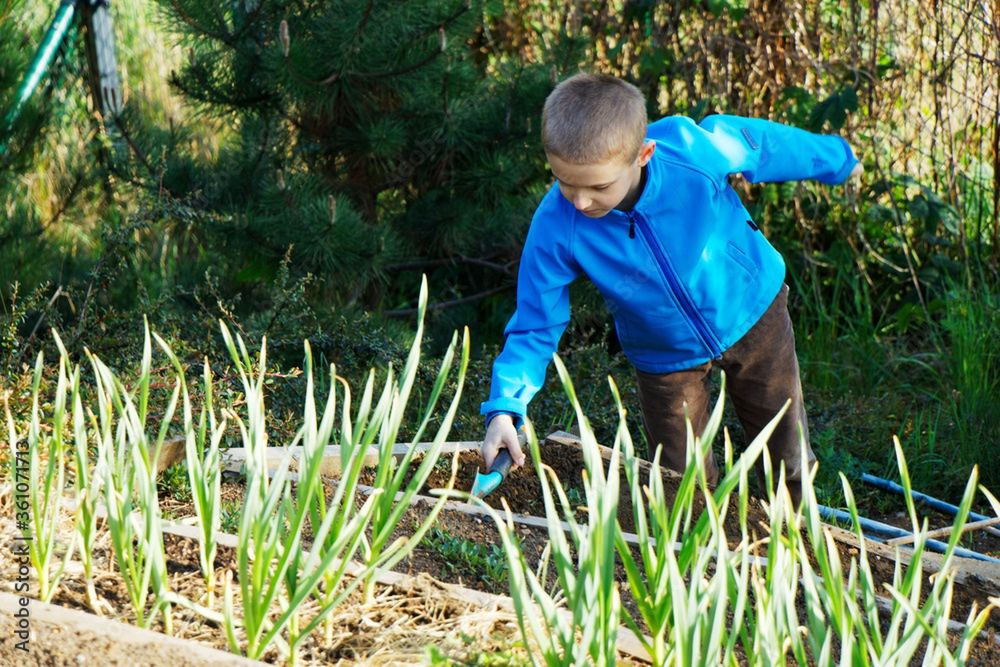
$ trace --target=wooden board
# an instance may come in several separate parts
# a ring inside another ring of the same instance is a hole
[[[267,447],[267,461],[269,467],[277,467],[289,451],[292,456],[291,471],[298,470],[298,463],[302,455],[302,446],[290,447]],[[340,446],[332,445],[324,448],[323,461],[321,465],[321,474],[330,477],[336,477],[340,475],[342,467]],[[222,469],[238,473],[245,463],[247,455],[244,447],[235,447],[221,451]],[[456,451],[465,451],[478,450],[482,443],[477,441],[444,442],[441,454],[451,454]],[[412,447],[420,451],[426,451],[433,443],[427,442],[419,443],[401,443],[393,446],[392,456],[400,460]],[[374,467],[378,461],[378,449],[371,447],[365,457],[363,465],[367,467]]]
[[[27,609],[30,632],[38,634],[50,631],[65,636],[67,642],[71,642],[75,633],[107,638],[116,645],[122,644],[137,649],[151,647],[163,657],[172,655],[184,659],[177,664],[213,666],[250,667],[266,664],[207,646],[196,641],[181,639],[121,622],[99,617],[92,614],[30,599]],[[16,612],[21,608],[18,596],[0,591],[0,615],[7,621],[13,620]],[[33,642],[29,638],[28,646]]]
[[[514,609],[513,601],[509,596],[497,595],[443,582],[437,582],[445,593],[459,600],[474,603],[486,609],[499,609],[513,613]],[[618,650],[628,656],[649,662],[650,656],[634,633],[626,627],[620,627],[618,638]],[[200,532],[197,527],[164,521],[162,526],[163,532],[196,541],[200,540]],[[414,577],[410,575],[389,571],[376,571],[375,579],[379,584],[395,586],[404,586]],[[216,532],[214,536],[219,545],[236,548],[237,543],[237,535]],[[351,575],[356,575],[364,570],[363,564],[351,561],[348,565],[346,572]],[[560,608],[559,613],[571,620],[571,612]],[[339,565],[339,561],[333,565]]]
[[[952,557],[951,566],[955,572],[955,581],[963,585],[979,587],[986,595],[1000,595],[1000,564],[991,563],[968,558]],[[912,551],[865,539],[864,544],[868,553],[891,561],[899,560],[902,564],[910,564],[912,557]],[[859,549],[860,543],[855,533],[833,525],[824,524],[824,529],[828,530],[836,541]],[[944,559],[943,555],[932,552],[924,551],[921,556],[921,567],[924,572],[931,574],[941,571]]]

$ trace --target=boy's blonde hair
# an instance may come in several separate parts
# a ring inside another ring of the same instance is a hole
[[[591,164],[617,158],[627,164],[637,157],[645,138],[647,120],[644,96],[635,86],[612,76],[601,74],[579,73],[560,83],[547,97],[542,114],[542,141],[545,152],[573,164]]]

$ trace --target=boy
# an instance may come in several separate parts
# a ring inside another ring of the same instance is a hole
[[[516,311],[505,330],[505,348],[494,363],[490,398],[480,407],[488,422],[482,453],[488,468],[501,447],[509,448],[516,466],[525,461],[515,430],[544,379],[546,369],[569,319],[569,284],[586,274],[602,294],[612,314],[624,353],[636,369],[642,414],[652,456],[657,443],[663,443],[662,463],[683,472],[686,458],[685,403],[696,433],[708,422],[708,372],[715,365],[727,372],[727,389],[749,438],[754,438],[790,398],[793,403],[768,442],[774,464],[784,463],[789,490],[798,502],[802,473],[816,459],[809,448],[807,462],[801,462],[799,428],[808,436],[792,328],[788,313],[784,261],[766,240],[726,178],[737,171],[751,182],[814,179],[833,185],[862,170],[849,145],[841,138],[815,134],[769,121],[714,115],[697,124],[685,117],[668,117],[647,126],[644,97],[634,86],[613,77],[583,73],[561,82],[547,98],[543,113],[542,142],[557,185],[549,190],[534,214],[519,267]],[[718,480],[718,470],[710,452],[705,464],[710,483]]]

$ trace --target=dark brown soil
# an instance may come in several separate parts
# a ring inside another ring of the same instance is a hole
[[[133,662],[113,662],[118,654],[112,651],[108,660],[103,660],[104,651],[109,641],[83,636],[51,634],[46,630],[37,634],[59,638],[59,649],[52,652],[52,662],[37,662],[46,665],[95,664],[183,664],[201,665],[197,662],[175,662],[172,655],[152,654],[148,663],[144,653],[138,651]],[[323,649],[317,642],[310,640],[302,653],[307,664],[334,664],[341,660],[357,660],[378,646],[378,635],[372,635],[372,628],[359,624],[348,615],[338,618],[338,631],[341,641],[334,650]],[[420,545],[411,556],[396,567],[397,571],[414,575],[428,573],[437,578],[495,594],[508,594],[507,583],[464,574],[433,550]],[[166,543],[175,589],[196,600],[202,588],[199,572],[196,542],[166,535]],[[448,533],[484,544],[499,544],[498,532],[490,520],[446,509],[439,517],[437,526]],[[224,649],[221,630],[177,609],[174,622],[176,634]],[[98,593],[123,612],[123,620],[134,621],[130,614],[124,588],[116,575],[99,578]],[[527,526],[518,526],[516,530],[523,550],[531,565],[535,565],[548,539],[544,530]],[[973,647],[971,665],[1000,665],[1000,648],[992,640],[988,629]],[[60,590],[55,603],[86,610],[86,604],[82,589],[68,581]],[[426,515],[427,507],[413,507],[404,517],[397,534],[407,534]],[[222,547],[215,562],[221,569],[232,569],[236,579],[234,550]],[[99,662],[59,662],[60,655],[73,660],[80,654],[88,656],[103,656]],[[636,612],[625,583],[621,586],[623,604],[631,614]],[[873,569],[879,572],[892,566],[888,561],[873,558]],[[360,599],[347,602],[345,608],[357,609],[361,606]],[[845,558],[857,553],[843,546],[841,556]],[[0,648],[0,665],[35,663],[6,662]],[[469,609],[456,609],[443,612],[460,615]],[[624,582],[624,573],[618,566],[618,580]],[[806,613],[800,603],[798,612],[803,619]],[[41,650],[49,650],[46,644],[39,642]],[[108,554],[99,554],[100,561]],[[158,623],[154,629],[161,630]]]
[[[443,581],[459,584],[466,587],[495,594],[510,595],[509,584],[506,578],[495,579],[451,561],[432,548],[425,546],[426,542],[416,548],[407,559],[401,562],[395,569],[400,572],[411,574],[425,572]],[[502,548],[502,541],[499,533],[491,518],[487,517],[466,515],[456,511],[445,510],[439,515],[436,527],[454,537],[466,539],[484,546]],[[528,566],[532,571],[536,571],[543,552],[549,540],[546,529],[516,524],[515,533]],[[623,606],[633,618],[641,618],[628,585],[625,571],[620,562],[616,566],[616,580],[620,582],[619,591]],[[406,535],[423,520],[429,510],[423,506],[408,510],[395,536]],[[557,583],[557,573],[553,565],[546,581],[547,590]],[[639,558],[637,551],[633,556]]]
[[[976,530],[965,533],[959,543],[961,547],[996,558],[1000,558],[1000,538],[984,530]],[[903,498],[898,496],[900,511],[890,512],[879,514],[874,514],[869,518],[907,530],[912,530],[912,524],[908,514],[903,510],[905,508]],[[944,515],[918,504],[917,509],[919,521],[927,520],[929,529],[949,528],[953,525],[954,517],[949,515]],[[948,537],[938,537],[940,541],[947,543]]]
[[[499,487],[484,499],[487,504],[502,511],[504,499],[513,513],[545,517],[544,502],[539,477],[529,457],[526,465],[511,472]],[[585,522],[586,504],[583,480],[584,463],[580,448],[546,440],[541,449],[543,462],[553,469],[572,503],[577,498],[577,521]],[[460,453],[460,465],[455,484],[456,489],[470,491],[483,459],[477,450]],[[623,531],[632,533],[636,530],[632,508],[631,495],[625,472],[621,469],[618,518]],[[433,470],[427,482],[419,493],[428,495],[431,489],[445,488],[450,478],[450,456],[442,456],[442,460]],[[680,479],[676,474],[665,470],[662,475],[665,497],[669,505],[676,496]],[[756,500],[750,504],[748,521],[750,525],[766,525],[766,515]],[[739,541],[741,533],[738,518],[730,515],[725,525],[726,531],[735,544]],[[695,491],[694,516],[699,516],[705,507],[700,492]],[[373,473],[365,472],[361,483],[370,484],[373,480]],[[643,484],[647,483],[649,473],[642,473]]]
[[[425,645],[432,642],[455,660],[466,653],[488,652],[509,646],[517,632],[513,619],[498,615],[494,622],[479,623],[474,629],[481,635],[462,638],[458,632],[448,642],[433,634],[438,625],[451,623],[457,626],[475,609],[471,603],[456,600],[441,591],[439,584],[429,579],[417,577],[404,587],[377,585],[375,603],[365,606],[358,588],[334,613],[335,630],[332,644],[324,645],[322,628],[316,630],[300,649],[300,665],[421,664]],[[7,660],[7,656],[21,657],[21,652],[14,652],[12,641],[0,646],[0,666],[37,664],[42,665],[179,665],[195,667],[226,663],[175,659],[176,652],[153,648],[137,650],[133,662],[127,650],[107,648],[115,644],[115,638],[92,636],[86,633],[54,632],[33,622],[33,654],[47,656],[39,661]],[[172,535],[164,535],[173,590],[203,604],[204,584],[200,574],[196,541]],[[222,628],[185,609],[173,608],[174,637],[195,641],[223,651],[228,650]],[[136,621],[124,586],[118,574],[107,574],[98,578],[95,586],[99,598],[107,602],[116,620],[132,624]],[[90,613],[82,582],[68,578],[59,588],[52,604]],[[214,607],[220,610],[221,584],[227,571],[233,575],[237,608],[239,604],[238,567],[234,548],[219,547],[216,559],[218,596]],[[278,651],[273,647],[264,655],[264,663],[279,662]],[[109,553],[102,549],[96,552],[97,563],[108,562]],[[159,618],[151,629],[157,632],[164,632]],[[61,648],[55,651],[49,643],[51,637]]]
[[[493,578],[449,560],[428,545],[422,544],[395,570],[412,574],[427,573],[441,580],[492,593],[508,594],[507,583],[502,578]],[[486,501],[494,507],[501,509],[504,498],[516,514],[544,516],[539,479],[530,465],[512,472],[508,478]],[[445,510],[439,517],[436,527],[448,534],[483,545],[500,545],[500,539],[496,528],[488,517],[470,515],[454,510]],[[554,469],[567,490],[576,488],[579,498],[583,499],[582,458],[578,448],[549,442],[542,447],[543,460]],[[168,538],[167,545],[174,575],[195,582],[199,579],[196,543],[178,538]],[[995,613],[974,647],[972,664],[987,665],[1000,664],[1000,648],[993,640],[992,634],[1000,629],[1000,614]],[[956,585],[952,603],[952,616],[964,623],[973,604],[981,608],[987,603],[987,596],[974,586]],[[530,566],[536,564],[548,540],[545,529],[518,525],[516,532]],[[479,452],[462,453],[456,488],[469,489],[481,461]],[[764,511],[759,501],[753,499],[750,509],[751,538],[755,540],[768,535]],[[893,581],[894,561],[872,555],[870,565],[879,585]],[[625,531],[633,530],[631,503],[623,471],[619,518]],[[405,514],[396,535],[410,534],[429,510],[425,507],[413,507]],[[128,606],[121,585],[110,578],[100,586],[102,595],[124,608]],[[445,486],[450,472],[450,462],[442,462],[435,469],[424,491]],[[620,564],[617,573],[624,608],[634,615],[636,611]],[[856,548],[838,543],[839,555],[844,566],[859,555]],[[741,539],[738,521],[731,517],[726,524],[726,531],[733,546]],[[668,504],[673,501],[679,479],[666,474],[664,484]],[[185,516],[193,513],[185,504],[164,499],[174,516]],[[84,606],[82,590],[68,593],[59,602],[73,606]],[[219,568],[233,568],[233,553],[221,548],[216,562]],[[231,499],[239,498],[239,484],[227,484],[226,495]],[[586,510],[577,510],[578,521],[586,522]],[[313,654],[314,658],[329,659],[333,656]],[[805,608],[799,608],[800,619],[805,617]],[[187,595],[195,599],[198,595],[192,592]],[[931,586],[925,579],[925,590]],[[218,629],[208,628],[214,634]]]
[[[509,594],[508,582],[491,580],[464,571],[432,549],[419,545],[410,556],[396,567],[397,571],[412,574],[426,572],[439,579],[490,593]],[[468,539],[484,545],[500,545],[500,536],[490,518],[465,515],[458,512],[445,510],[439,516],[436,526],[452,535]],[[989,623],[972,647],[968,664],[984,666],[1000,665],[1000,647],[994,639],[1000,629],[995,612]],[[548,540],[546,530],[524,525],[515,528],[522,550],[530,567],[534,569]],[[957,584],[952,603],[953,618],[961,622],[966,622],[969,608],[974,601],[982,608],[986,597]],[[640,618],[620,562],[616,567],[616,578],[620,583],[619,591],[624,609],[635,618]],[[878,582],[891,582],[894,564],[888,560],[871,555],[871,568]],[[396,535],[407,534],[407,528],[417,525],[427,513],[427,508],[414,508],[407,512]],[[850,558],[858,559],[858,550],[838,543],[838,550],[845,567]],[[797,603],[797,616],[803,621],[808,617],[804,601],[800,593]],[[550,587],[556,580],[551,572],[547,583]],[[917,665],[922,658],[922,649],[914,658]],[[952,649],[957,648],[957,638],[952,637]],[[925,591],[931,585],[924,579]]]
[[[511,472],[501,485],[483,500],[493,507],[502,510],[502,500],[506,501],[515,514],[544,516],[544,505],[539,479],[529,457],[528,465]],[[577,447],[546,441],[541,450],[543,462],[553,468],[566,490],[576,489],[583,498],[582,472],[584,468],[581,450]],[[988,593],[975,587],[956,584],[952,601],[952,618],[964,623],[974,603],[980,610],[988,604]],[[456,489],[469,490],[483,459],[477,450],[460,453],[460,465],[455,484]],[[449,531],[485,543],[500,543],[494,529],[486,519],[452,519],[461,523],[474,522],[466,536],[459,526]],[[766,514],[758,499],[751,498],[748,514],[748,525],[753,542],[768,534]],[[622,470],[618,517],[624,531],[634,532],[634,521],[631,506],[631,499],[625,475]],[[895,562],[870,554],[870,565],[878,586],[893,582]],[[450,475],[450,459],[447,465],[441,463],[435,468],[421,493],[446,486]],[[730,512],[724,525],[731,545],[735,547],[742,538],[736,512]],[[664,493],[669,505],[675,497],[680,479],[672,473],[666,471],[663,475]],[[847,564],[858,557],[857,548],[837,542],[839,556],[846,570]],[[987,627],[1000,632],[1000,612],[993,612]],[[525,536],[539,535],[536,539],[544,546],[546,537],[543,531],[532,531],[523,526]],[[695,502],[695,517],[699,515],[704,506],[698,491]],[[584,508],[577,511],[578,522],[586,522]],[[619,565],[620,582],[628,586]],[[931,584],[925,576],[924,589],[929,591]],[[473,582],[466,581],[465,585],[476,587]],[[532,548],[541,553],[535,544]]]

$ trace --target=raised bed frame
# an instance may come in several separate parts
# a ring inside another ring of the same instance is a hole
[[[953,555],[951,567],[956,571],[956,583],[981,586],[989,595],[1000,595],[1000,565]],[[894,548],[885,544],[866,539],[865,545],[868,552],[889,560],[898,560],[904,564],[911,563],[912,555],[908,550]],[[340,471],[340,446],[328,446],[323,457],[322,474],[336,477]],[[231,448],[224,453],[222,464],[225,471],[238,472],[245,461],[245,451],[241,448]],[[824,522],[824,527],[829,530],[834,539],[848,546],[858,547],[859,543],[856,535],[852,532]],[[445,442],[440,453],[445,454],[479,450],[481,442],[471,441]],[[922,570],[929,575],[939,572],[943,563],[943,556],[930,552],[924,552],[921,561]],[[580,444],[577,436],[562,430],[548,434],[544,440],[571,446]],[[521,515],[514,515],[514,523],[542,528],[547,525],[544,518]],[[412,446],[424,452],[431,443],[397,444],[393,450],[393,457],[402,458]],[[451,501],[445,506],[449,509],[472,514],[486,514],[473,505]],[[269,459],[276,466],[286,454],[284,448],[274,448],[274,452],[268,452]],[[612,449],[602,445],[598,445],[602,458],[607,461],[611,459]],[[377,452],[373,450],[365,459],[365,465],[374,465],[377,461]],[[649,462],[640,459],[640,469],[647,474],[652,467]],[[414,497],[414,502],[425,503],[434,499],[419,495]],[[638,537],[633,534],[625,534],[625,540],[631,543],[637,543]],[[665,476],[681,477],[678,473],[668,469],[661,469]],[[296,449],[300,452],[302,448],[293,448],[293,470]],[[563,522],[565,531],[570,527]]]
[[[122,623],[32,600],[32,620],[62,624],[98,633],[106,632],[125,642],[158,642],[183,648],[192,658],[204,656],[208,664],[254,665],[263,664],[191,641],[171,637]],[[951,564],[957,583],[980,586],[989,594],[1000,595],[1000,565],[954,557]],[[514,612],[512,598],[441,582],[442,591],[456,600],[491,609]],[[649,662],[649,656],[638,636],[623,625],[619,630],[618,650],[633,659]],[[866,539],[865,547],[869,553],[882,558],[910,563],[909,551]],[[184,460],[184,440],[167,441],[158,463],[159,470]],[[200,531],[193,525],[164,520],[161,527],[164,533],[191,540],[200,540]],[[323,455],[322,475],[337,477],[341,471],[340,446],[327,446]],[[222,466],[224,471],[240,472],[246,458],[244,448],[231,448],[223,453]],[[834,539],[852,547],[860,547],[857,535],[834,525],[823,524]],[[444,510],[484,517],[486,511],[468,502],[448,501]],[[410,575],[389,571],[377,572],[376,581],[383,585],[398,586],[410,579]],[[441,454],[479,450],[481,443],[473,441],[445,442]],[[921,564],[924,573],[933,574],[941,570],[943,559],[939,554],[924,553]],[[542,517],[516,514],[511,517],[514,523],[537,528],[547,528],[547,520]],[[565,445],[575,445],[580,442],[574,434],[555,431],[546,440]],[[412,446],[425,451],[431,443],[397,444],[393,450],[393,457],[402,458]],[[267,453],[269,463],[277,466],[287,453],[285,448],[273,447]],[[237,547],[237,536],[227,533],[215,533],[219,546]],[[14,610],[18,597],[0,593],[0,610]],[[414,504],[433,504],[437,499],[417,494],[410,500]],[[365,466],[375,466],[379,453],[373,449],[365,458]],[[603,460],[611,459],[612,449],[598,445]],[[625,541],[636,545],[639,540],[637,534],[625,533]],[[961,631],[965,625],[950,620],[949,630]],[[361,564],[351,563],[347,573],[354,574],[362,569]],[[879,607],[888,608],[892,603],[887,599],[878,598]],[[641,470],[648,473],[651,467],[650,462],[640,461]],[[296,469],[296,451],[302,448],[292,448],[292,470]],[[663,470],[663,475],[680,477],[675,471]],[[561,522],[564,531],[572,529],[568,523]],[[1000,636],[992,639],[1000,647]],[[73,507],[72,500],[66,499],[67,506]],[[360,487],[362,491],[370,491],[371,487]]]

